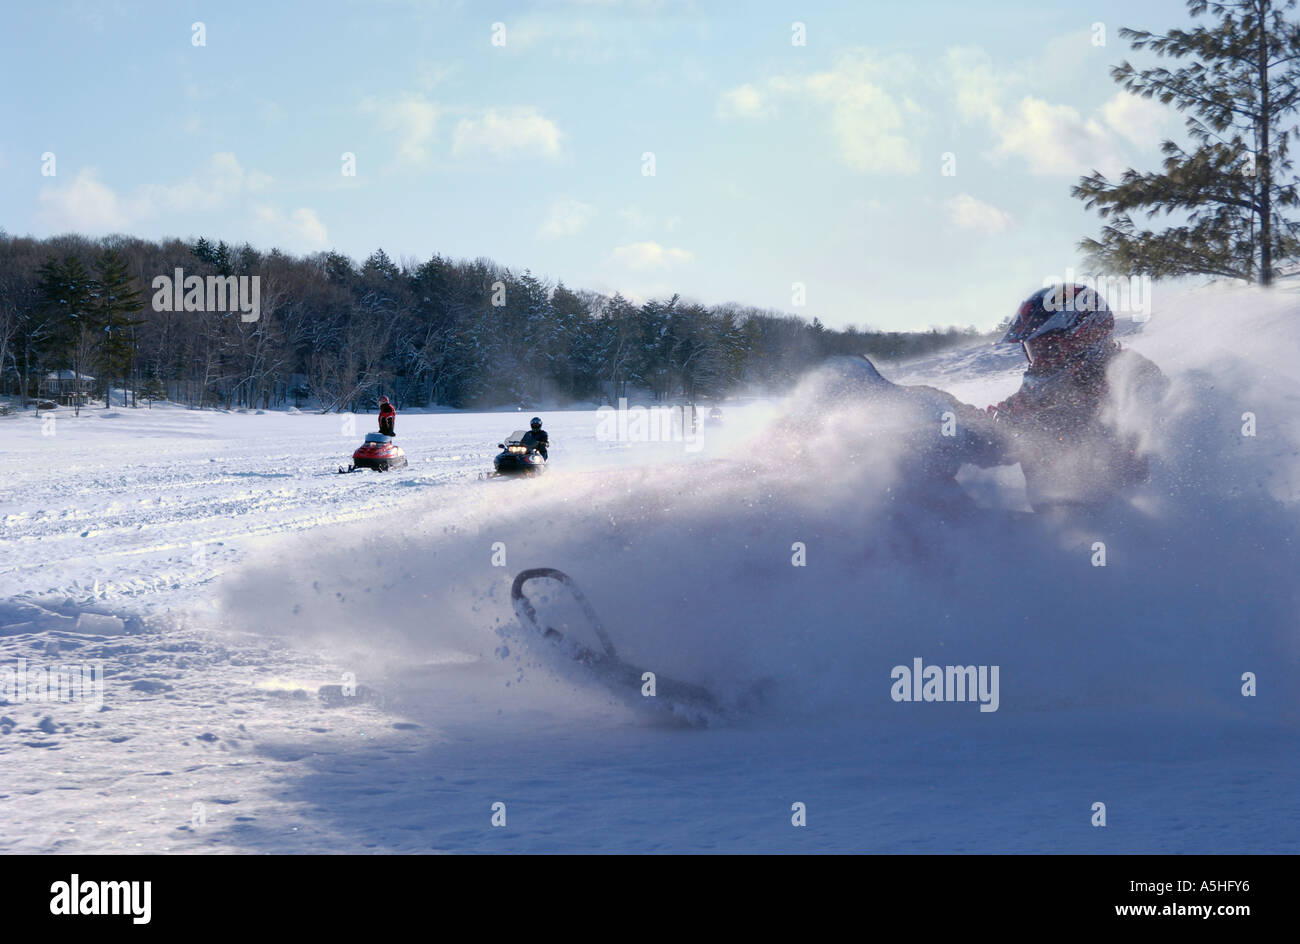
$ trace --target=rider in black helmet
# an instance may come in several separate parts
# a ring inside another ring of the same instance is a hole
[[[547,432],[542,429],[542,420],[538,417],[533,417],[530,422],[530,430],[522,437],[521,444],[535,448],[544,460],[548,460],[548,453],[549,437]]]

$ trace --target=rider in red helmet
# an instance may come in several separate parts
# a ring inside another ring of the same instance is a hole
[[[1020,343],[1029,362],[1019,392],[986,410],[992,422],[989,442],[997,447],[975,464],[988,465],[1019,462],[1035,509],[1049,505],[1094,503],[1147,479],[1148,463],[1134,434],[1119,431],[1120,412],[1130,406],[1155,403],[1163,394],[1168,382],[1157,366],[1137,353],[1123,349],[1114,338],[1115,319],[1104,299],[1091,288],[1078,284],[1044,287],[1023,302],[1001,343]]]
[[[395,436],[395,424],[396,410],[386,396],[379,396],[380,405],[379,412],[379,432],[384,435],[390,436]]]
[[[1038,290],[1022,303],[1006,334],[999,343],[1020,343],[1029,363],[1019,392],[989,409],[990,413],[1000,418],[1026,418],[1044,411],[1066,408],[1085,413],[1106,393],[1104,375],[1111,359],[1120,349],[1114,338],[1114,317],[1102,296],[1085,287],[1056,285]]]

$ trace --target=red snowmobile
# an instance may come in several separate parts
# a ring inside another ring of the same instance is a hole
[[[348,473],[370,468],[381,472],[404,467],[409,463],[402,449],[393,442],[393,437],[378,433],[370,433],[365,435],[365,442],[353,454],[351,467],[338,469],[340,473]]]

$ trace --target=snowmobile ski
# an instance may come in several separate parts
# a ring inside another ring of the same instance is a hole
[[[515,578],[511,588],[512,604],[522,628],[549,642],[584,668],[589,675],[626,701],[666,710],[678,718],[699,727],[733,713],[711,691],[700,685],[669,679],[655,672],[655,695],[643,695],[644,678],[643,669],[626,662],[619,656],[611,639],[585,595],[568,575],[556,568],[523,569]],[[526,583],[543,579],[553,580],[564,586],[580,608],[601,648],[589,647],[549,625],[525,591]],[[761,700],[768,686],[760,684],[751,694],[754,701]]]

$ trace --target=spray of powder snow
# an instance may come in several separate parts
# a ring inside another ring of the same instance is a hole
[[[718,458],[678,465],[579,474],[554,468],[541,480],[449,489],[444,507],[338,531],[327,548],[281,545],[223,585],[224,609],[230,624],[372,655],[379,674],[389,665],[472,655],[489,668],[484,699],[525,677],[539,697],[568,698],[574,684],[529,657],[509,604],[510,578],[525,567],[557,566],[578,580],[629,662],[666,676],[707,685],[726,698],[765,678],[775,682],[771,711],[786,717],[889,713],[892,667],[920,657],[929,665],[999,665],[1001,712],[1145,706],[1234,718],[1248,712],[1295,720],[1298,597],[1294,578],[1300,519],[1300,306],[1286,293],[1206,291],[1172,299],[1131,343],[1171,377],[1170,393],[1159,403],[1118,402],[1114,423],[1139,437],[1154,459],[1151,480],[1124,502],[1092,514],[1017,516],[972,507],[932,475],[942,399],[845,395],[836,371],[812,376],[775,419]],[[1243,672],[1260,677],[1259,697],[1240,698]],[[503,545],[508,567],[492,566],[495,543]],[[1254,436],[1242,436],[1247,413],[1254,415]],[[1105,567],[1093,566],[1104,543]]]

